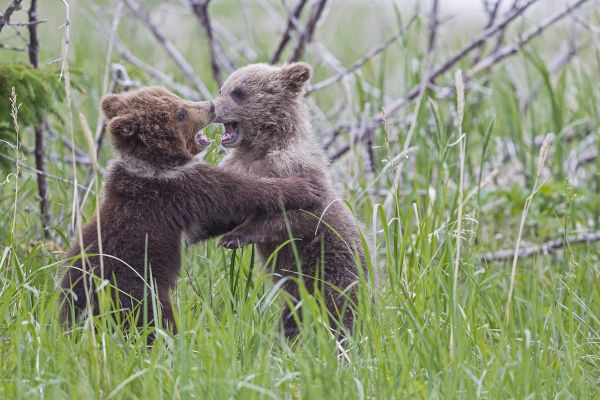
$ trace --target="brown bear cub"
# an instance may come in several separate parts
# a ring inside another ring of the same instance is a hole
[[[119,306],[122,310],[135,309],[148,297],[152,283],[156,292],[164,322],[170,329],[175,330],[169,291],[174,285],[180,269],[180,246],[182,238],[191,243],[225,233],[250,218],[281,212],[281,206],[293,209],[313,207],[320,202],[319,189],[302,178],[268,179],[243,177],[232,171],[204,165],[194,158],[209,142],[200,130],[214,119],[214,105],[210,102],[187,102],[162,88],[153,87],[119,95],[108,95],[103,98],[101,106],[108,123],[115,154],[105,178],[104,199],[99,210],[101,242],[103,255],[101,264],[96,217],[83,228],[83,246],[86,263],[82,265],[80,241],[76,238],[75,245],[67,255],[76,261],[67,270],[61,285],[68,301],[65,310],[65,322],[73,322],[89,304],[94,314],[100,313],[95,287],[99,280],[92,281],[92,275],[103,278],[116,285],[119,292]],[[148,302],[146,310],[152,322],[152,303]],[[149,276],[150,271],[153,281],[143,279]]]
[[[287,177],[299,175],[317,182],[322,194],[321,203],[307,212],[296,210],[269,216],[259,215],[253,217],[221,238],[222,246],[233,248],[251,243],[258,243],[259,252],[264,259],[290,238],[290,232],[295,241],[301,268],[300,272],[291,244],[287,245],[276,254],[275,274],[293,278],[302,278],[308,290],[313,291],[315,283],[319,285],[329,311],[334,318],[342,321],[348,330],[352,329],[359,265],[365,273],[365,256],[361,244],[358,228],[351,214],[337,198],[328,169],[328,161],[322,148],[314,139],[303,98],[303,89],[311,74],[311,69],[306,63],[293,63],[280,68],[264,64],[249,65],[234,72],[224,84],[215,102],[216,122],[224,123],[225,131],[222,136],[222,145],[234,149],[220,165],[227,170],[256,177]],[[297,335],[298,329],[292,310],[286,309],[283,316],[284,331],[287,337]],[[298,299],[297,279],[289,279],[284,286],[293,299]]]

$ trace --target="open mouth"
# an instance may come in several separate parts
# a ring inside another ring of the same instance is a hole
[[[205,136],[203,131],[201,129],[195,136],[195,140],[196,142],[202,150],[209,146],[212,142],[212,140]]]
[[[231,122],[227,123],[223,123],[225,130],[221,137],[221,144],[226,147],[235,145],[239,137],[239,133],[237,128],[238,126],[237,122]]]

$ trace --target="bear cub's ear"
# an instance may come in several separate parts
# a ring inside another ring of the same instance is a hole
[[[125,138],[129,138],[138,132],[140,126],[135,117],[131,115],[127,114],[112,118],[108,124],[109,130],[113,136]]]
[[[312,68],[308,64],[301,62],[298,62],[282,66],[282,71],[288,86],[292,90],[298,92],[302,90],[306,82],[310,79],[312,72]]]
[[[101,101],[101,105],[102,111],[106,119],[110,120],[115,117],[120,112],[118,111],[123,111],[125,104],[120,95],[110,94],[103,97]]]

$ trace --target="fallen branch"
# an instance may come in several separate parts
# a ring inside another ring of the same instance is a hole
[[[566,240],[564,238],[551,240],[541,244],[518,249],[518,258],[523,258],[530,257],[541,252],[545,255],[553,254],[565,247],[577,244],[587,244],[600,241],[600,231],[589,232],[567,237]],[[504,249],[496,252],[486,252],[480,259],[485,262],[504,261],[512,259],[515,254],[515,249]]]

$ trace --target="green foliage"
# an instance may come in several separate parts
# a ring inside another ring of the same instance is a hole
[[[10,97],[13,86],[16,92],[18,109],[18,123],[21,128],[39,126],[49,115],[54,116],[60,123],[62,119],[60,111],[61,104],[65,97],[65,93],[63,85],[58,78],[56,71],[37,69],[22,63],[0,64],[0,140],[14,144],[16,140],[16,131],[11,116],[11,105]],[[6,143],[0,141],[0,151],[5,151]],[[4,159],[0,159],[0,167],[6,164]]]

